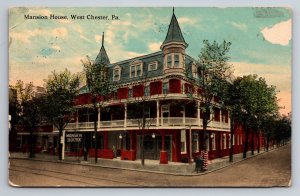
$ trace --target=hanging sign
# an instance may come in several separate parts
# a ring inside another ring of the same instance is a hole
[[[82,140],[83,134],[81,133],[66,133],[65,135],[67,144],[68,143],[72,143],[81,142]]]

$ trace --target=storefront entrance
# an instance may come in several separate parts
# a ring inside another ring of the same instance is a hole
[[[144,138],[144,155],[145,159],[155,160],[159,160],[160,158],[160,152],[162,148],[162,137],[156,135],[154,139],[151,135],[145,135]],[[168,160],[171,160],[171,145],[172,137],[167,135],[165,137],[165,151],[169,152],[168,153]],[[139,146],[140,146],[141,137],[139,135],[138,137],[138,141],[137,148],[138,146],[137,154],[137,158],[140,158],[140,150]]]

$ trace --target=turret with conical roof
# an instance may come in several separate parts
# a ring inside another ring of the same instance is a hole
[[[167,74],[177,74],[184,75],[185,63],[185,50],[188,46],[188,44],[186,43],[181,31],[180,27],[174,12],[174,8],[173,7],[173,12],[170,24],[169,25],[167,34],[165,39],[161,46],[161,50],[163,51],[164,65],[164,73]]]
[[[106,65],[109,65],[110,63],[110,61],[106,52],[104,45],[104,33],[103,31],[102,39],[102,43],[101,48],[96,58],[94,63],[97,64],[102,64],[102,63]]]
[[[188,44],[185,41],[183,36],[179,25],[176,17],[174,12],[174,8],[173,7],[173,12],[170,24],[169,25],[168,31],[165,39],[161,47],[162,47],[169,43],[174,42],[181,43],[185,45],[187,48]]]

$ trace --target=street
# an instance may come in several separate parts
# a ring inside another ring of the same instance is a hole
[[[10,159],[9,180],[12,185],[25,186],[61,186],[66,187],[70,186],[107,187],[259,187],[282,186],[288,186],[291,178],[291,145],[288,144],[274,150],[234,164],[230,166],[204,175],[192,176],[184,176],[163,174],[117,169],[63,163],[53,162],[35,161],[23,159]]]

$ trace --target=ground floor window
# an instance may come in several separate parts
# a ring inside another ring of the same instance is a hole
[[[226,134],[224,132],[223,137],[223,149],[226,149]]]
[[[186,134],[185,130],[181,130],[181,153],[186,153]]]
[[[239,144],[239,135],[236,135],[237,143],[238,146]]]
[[[206,146],[208,152],[210,149],[209,142],[209,138],[207,138],[206,141]]]
[[[199,152],[199,134],[195,132],[193,132],[192,141],[193,141],[192,146],[193,152]]]
[[[240,145],[244,144],[243,143],[242,135],[240,135]]]
[[[216,150],[215,136],[215,133],[212,133],[211,136],[211,138],[212,150]]]

